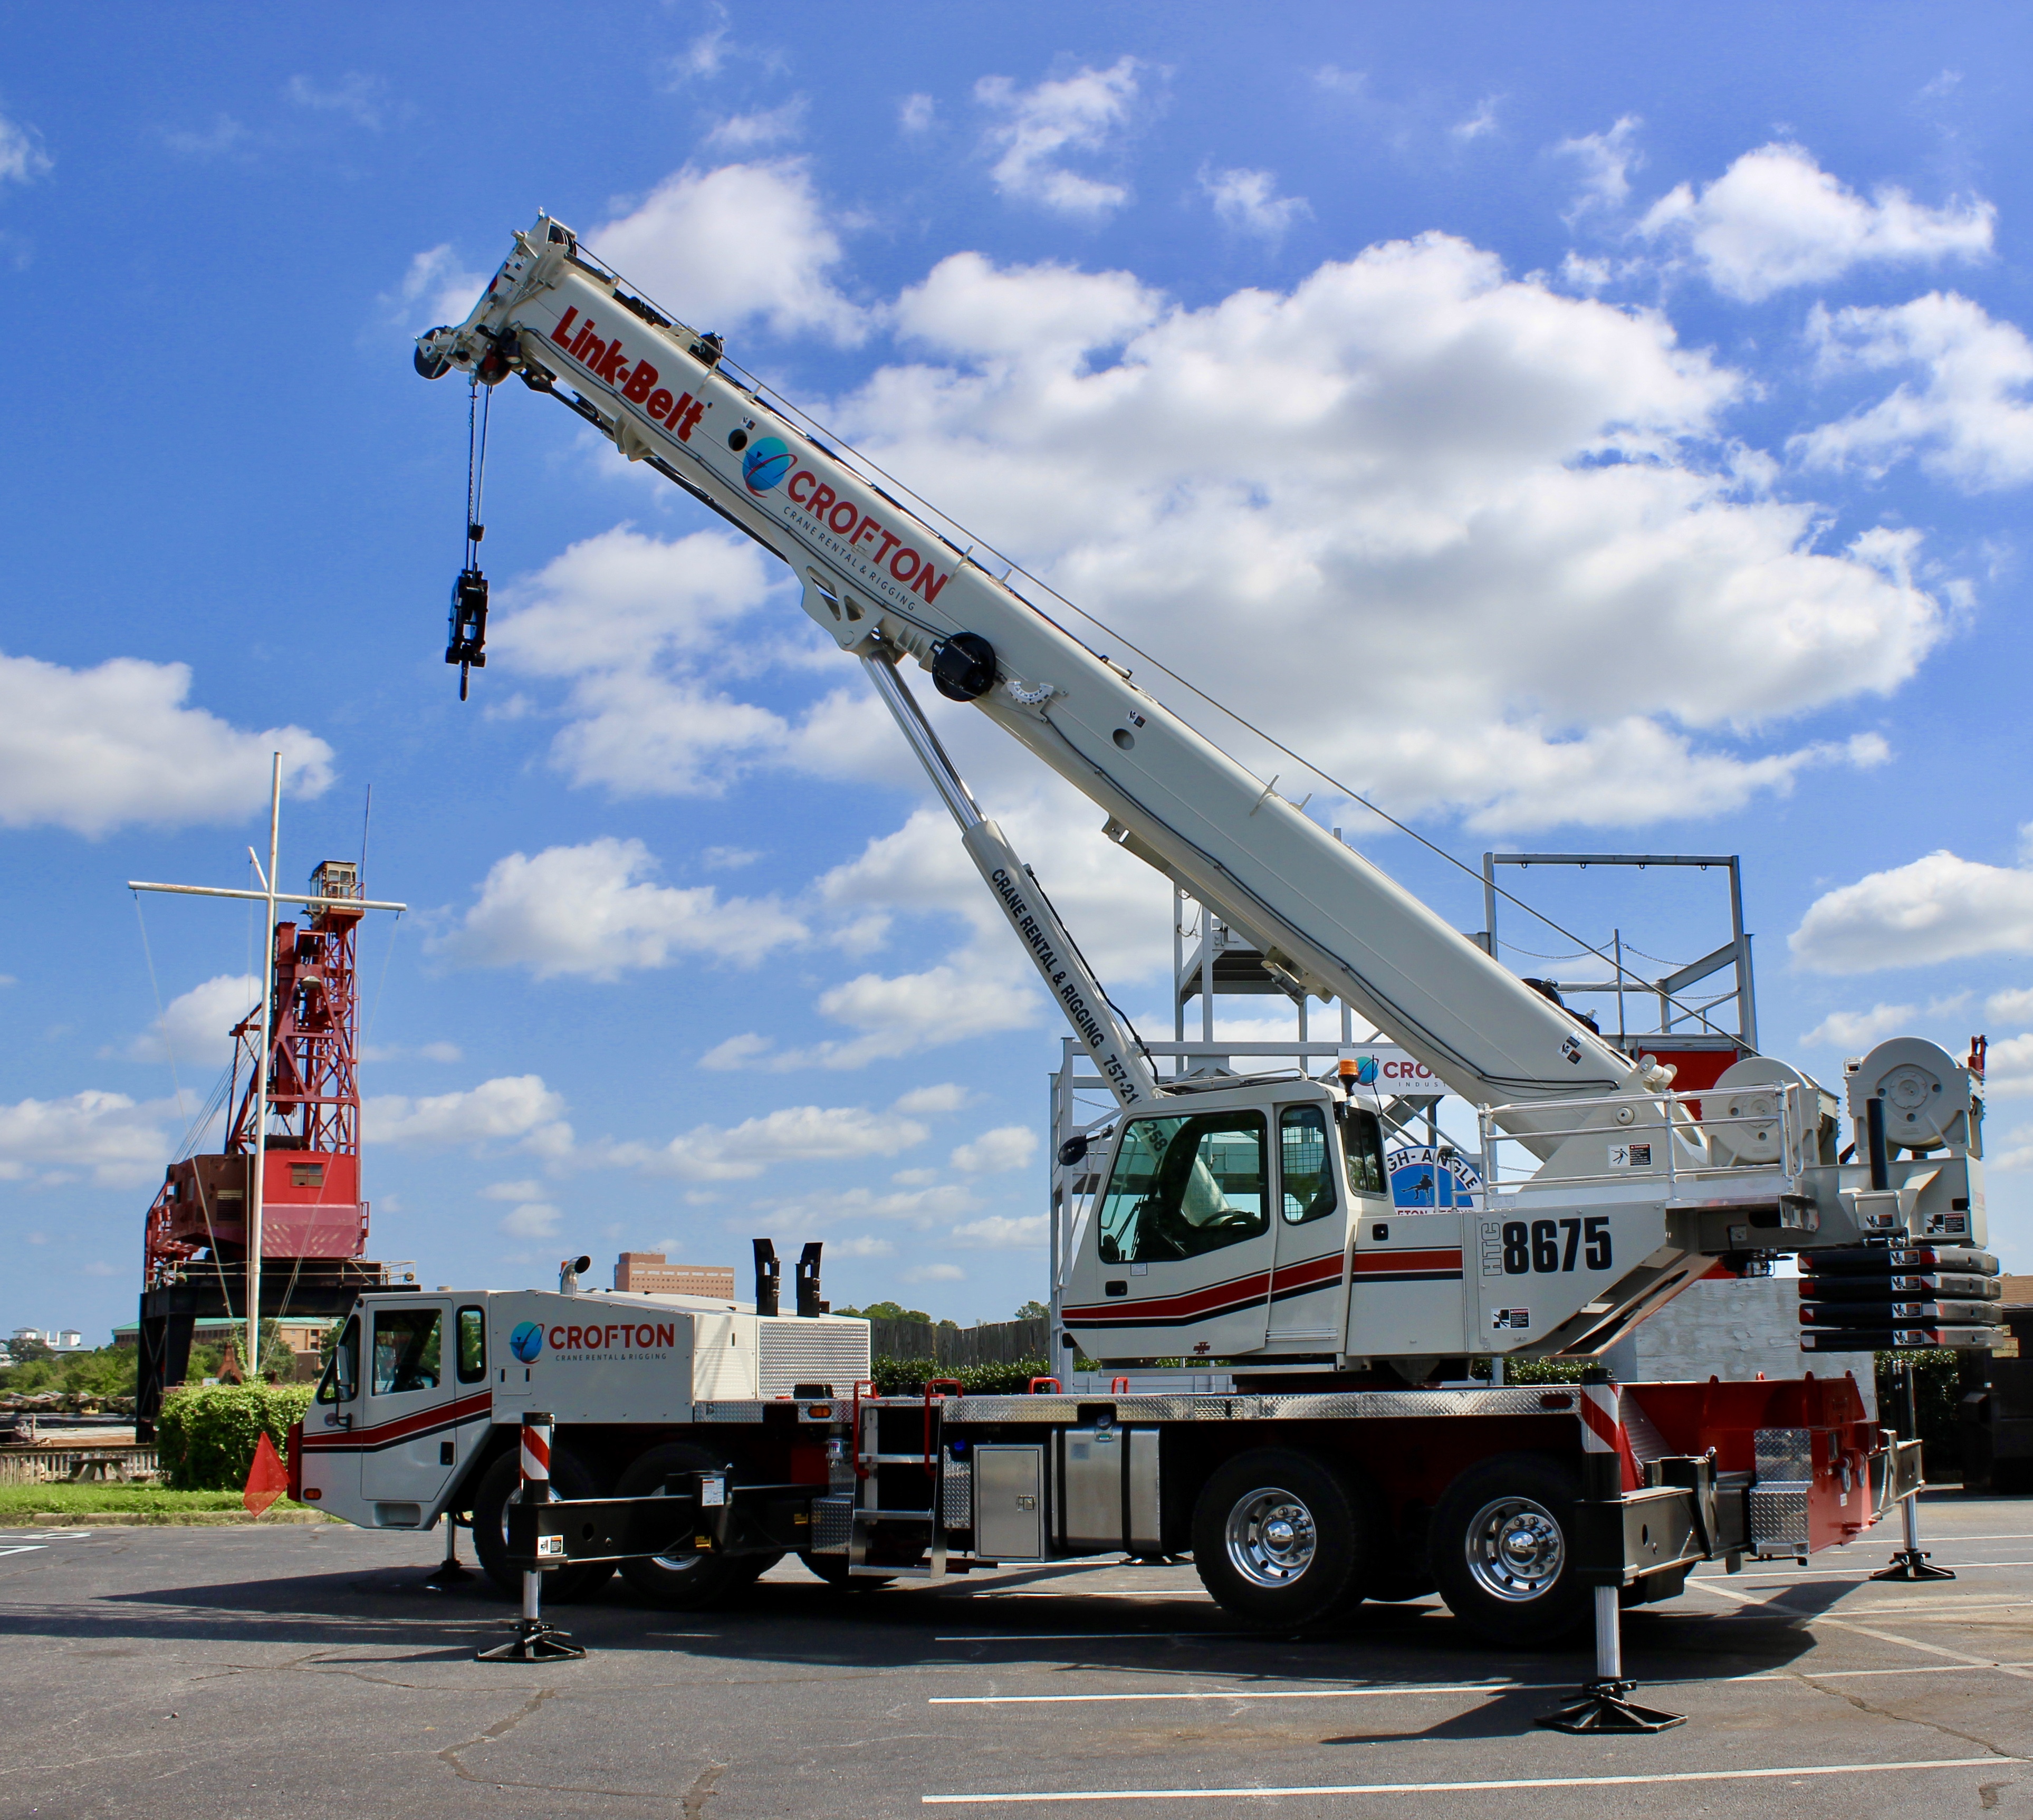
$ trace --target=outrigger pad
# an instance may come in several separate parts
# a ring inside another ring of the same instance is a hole
[[[511,1642],[476,1652],[475,1661],[531,1663],[584,1658],[586,1650],[571,1642],[568,1634],[541,1620],[519,1620],[515,1621],[516,1636]]]
[[[1930,1555],[1924,1551],[1900,1549],[1894,1552],[1893,1565],[1868,1576],[1872,1581],[1907,1582],[1953,1580],[1957,1577],[1953,1571],[1930,1565]]]
[[[1582,1698],[1578,1702],[1534,1720],[1536,1725],[1572,1733],[1654,1733],[1686,1723],[1686,1717],[1634,1704],[1625,1698],[1637,1685],[1628,1680],[1592,1681],[1584,1684]]]

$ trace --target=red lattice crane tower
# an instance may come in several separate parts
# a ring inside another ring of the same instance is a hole
[[[362,912],[331,903],[304,920],[276,923],[268,960],[274,1000],[268,1080],[262,1256],[265,1269],[321,1279],[332,1276],[334,1264],[365,1256],[370,1210],[361,1196],[356,936]],[[223,1268],[204,1275],[242,1275],[247,1255],[247,1200],[255,1149],[256,1070],[261,1022],[258,1005],[233,1028],[235,1047],[229,1130],[221,1152],[191,1156],[171,1165],[146,1220],[145,1283],[151,1290],[190,1279],[195,1260]],[[313,893],[325,899],[360,899],[363,894],[355,864],[328,860],[313,874]]]

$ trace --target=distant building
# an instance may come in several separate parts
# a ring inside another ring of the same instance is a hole
[[[318,1354],[332,1323],[328,1319],[294,1320],[285,1319],[275,1323],[275,1335],[294,1353]],[[198,1318],[193,1324],[193,1343],[205,1346],[217,1345],[232,1339],[237,1345],[244,1343],[245,1321],[221,1317]],[[137,1344],[138,1327],[133,1323],[112,1329],[113,1344],[120,1348],[131,1348]]]
[[[731,1267],[709,1267],[670,1264],[663,1253],[625,1252],[620,1254],[614,1271],[612,1286],[615,1290],[694,1295],[730,1300],[735,1296],[735,1270]]]
[[[82,1331],[79,1330],[42,1330],[24,1327],[13,1330],[9,1342],[9,1351],[18,1353],[24,1343],[30,1345],[41,1345],[56,1353],[78,1352],[92,1350],[86,1346]]]

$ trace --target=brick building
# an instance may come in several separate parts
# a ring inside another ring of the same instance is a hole
[[[620,1253],[615,1268],[612,1286],[615,1290],[695,1295],[732,1300],[735,1294],[735,1270],[731,1267],[709,1267],[670,1264],[663,1253],[625,1252]]]

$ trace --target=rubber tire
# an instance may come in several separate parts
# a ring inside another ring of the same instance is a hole
[[[800,1551],[799,1559],[806,1569],[836,1592],[861,1593],[872,1591],[892,1584],[893,1576],[850,1575],[847,1556],[841,1554],[814,1555]]]
[[[747,1593],[758,1578],[782,1558],[781,1553],[737,1556],[693,1556],[674,1564],[661,1558],[643,1557],[622,1562],[620,1571],[637,1602],[666,1610],[697,1611],[717,1608]],[[674,1474],[718,1469],[724,1461],[695,1444],[671,1443],[649,1449],[623,1470],[615,1490],[616,1497],[661,1496],[666,1480]]]
[[[1264,1448],[1240,1455],[1217,1467],[1204,1487],[1192,1513],[1192,1559],[1203,1585],[1223,1609],[1270,1625],[1298,1627],[1331,1617],[1361,1599],[1362,1565],[1373,1544],[1368,1503],[1346,1475],[1312,1455],[1290,1448]],[[1226,1533],[1230,1513],[1243,1500],[1266,1488],[1290,1492],[1308,1508],[1315,1525],[1314,1558],[1295,1579],[1281,1586],[1264,1586],[1246,1578],[1229,1559]]]
[[[522,1568],[508,1560],[505,1534],[505,1507],[521,1483],[519,1448],[512,1445],[485,1471],[474,1493],[472,1535],[475,1552],[485,1571],[499,1590],[519,1600],[522,1590]],[[545,1605],[581,1601],[605,1583],[614,1571],[612,1563],[590,1563],[545,1571],[541,1595]],[[594,1497],[601,1494],[592,1474],[572,1451],[554,1443],[552,1452],[552,1485],[556,1496],[566,1499]]]
[[[1574,1509],[1580,1492],[1579,1477],[1570,1465],[1548,1455],[1522,1451],[1492,1457],[1465,1470],[1444,1492],[1433,1515],[1428,1555],[1441,1596],[1456,1617],[1485,1640],[1506,1647],[1547,1647],[1564,1643],[1590,1616],[1588,1590],[1579,1579],[1574,1557]],[[1514,1496],[1527,1498],[1543,1507],[1560,1530],[1564,1556],[1559,1572],[1545,1590],[1529,1599],[1514,1601],[1499,1597],[1478,1582],[1468,1565],[1468,1526],[1481,1510],[1496,1500]]]

